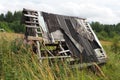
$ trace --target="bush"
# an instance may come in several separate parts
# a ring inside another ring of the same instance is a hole
[[[111,50],[115,53],[120,53],[120,47],[119,43],[120,37],[118,36],[116,36],[115,38],[114,36],[113,43],[111,46]]]

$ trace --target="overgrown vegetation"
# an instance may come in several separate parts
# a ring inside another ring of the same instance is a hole
[[[115,53],[112,49],[111,46],[105,45],[105,44],[103,45],[107,53],[108,57],[108,59],[107,64],[101,67],[101,69],[105,75],[105,77],[99,76],[98,76],[92,72],[90,70],[86,69],[81,70],[78,68],[71,69],[66,63],[61,61],[62,62],[55,62],[54,65],[49,66],[49,64],[47,60],[45,60],[41,65],[39,62],[36,54],[33,53],[30,46],[27,46],[23,44],[22,35],[15,34],[11,33],[7,34],[8,33],[0,33],[0,69],[0,79],[3,80],[27,80],[25,79],[32,80],[119,80],[120,78],[120,67],[119,69],[120,63],[120,55]],[[118,52],[119,54],[119,49]],[[17,41],[16,39],[17,37]]]
[[[98,22],[92,22],[91,25],[94,31],[97,35],[100,40],[110,40],[108,41],[113,40],[111,39],[115,37],[115,36],[119,37],[120,33],[120,23],[116,24],[117,25],[113,24],[114,25],[106,24],[101,24]]]
[[[13,13],[9,11],[5,14],[0,14],[0,29],[5,29],[5,31],[10,32],[23,33],[25,29],[24,25],[21,24],[21,22],[20,24],[22,15],[21,11],[16,11]]]
[[[117,54],[120,54],[120,47],[119,40],[120,42],[120,37],[115,36],[113,39],[113,42],[111,46],[112,51]]]

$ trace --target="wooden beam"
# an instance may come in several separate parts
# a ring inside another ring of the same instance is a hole
[[[44,38],[40,37],[28,36],[27,39],[30,40],[42,41],[44,40],[42,39]]]
[[[26,27],[31,28],[40,28],[40,27],[28,25],[25,25]]]
[[[61,58],[71,58],[71,56],[52,56],[50,57],[42,57],[39,59],[50,59]]]
[[[37,18],[37,16],[28,14],[24,14],[24,16],[29,17]]]
[[[25,23],[34,24],[40,24],[38,22],[26,21],[25,22]]]

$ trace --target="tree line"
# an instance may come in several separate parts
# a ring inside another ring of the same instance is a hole
[[[92,22],[91,25],[94,31],[97,35],[99,39],[103,40],[107,40],[115,37],[119,37],[120,33],[120,23],[116,24],[101,24],[98,22]]]
[[[1,13],[3,14],[0,14],[0,29],[3,28],[1,29],[5,29],[5,31],[10,32],[23,33],[25,29],[24,27],[25,26],[20,23],[21,22],[22,12],[20,11],[16,11],[13,13],[9,11],[5,14]]]
[[[25,29],[24,25],[23,25],[19,22],[21,22],[22,14],[22,12],[20,11],[16,11],[13,13],[9,11],[5,14],[1,13],[0,16],[0,30],[1,28],[5,29],[5,31],[9,32],[24,33]],[[116,24],[102,24],[98,22],[93,22],[89,24],[92,26],[92,27],[95,33],[97,34],[98,38],[104,40],[112,38],[116,36],[119,36],[120,34],[120,23]]]

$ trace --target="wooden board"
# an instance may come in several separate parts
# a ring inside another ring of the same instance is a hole
[[[26,39],[31,40],[42,41],[44,40],[42,39],[44,38],[40,37],[28,36],[28,38]]]

